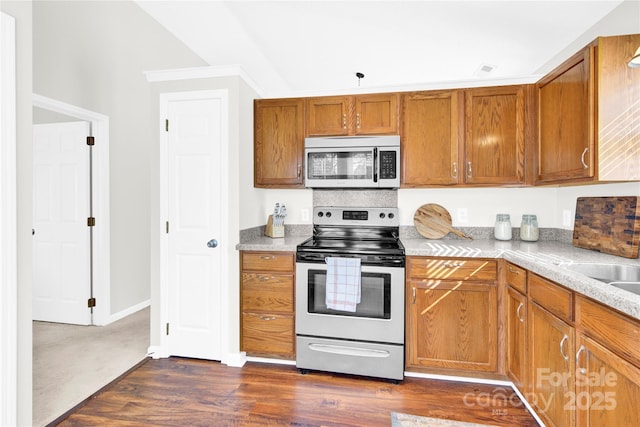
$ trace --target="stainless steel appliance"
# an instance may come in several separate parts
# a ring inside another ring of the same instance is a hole
[[[397,208],[365,208],[315,207],[313,237],[298,246],[296,260],[296,366],[302,371],[317,370],[402,380],[404,371],[404,273],[405,261],[404,248],[399,239],[399,221]],[[349,310],[328,308],[328,278],[333,275],[326,262],[333,259],[359,260],[360,302]]]
[[[396,135],[380,136],[321,137],[305,138],[305,186],[311,188],[398,188],[400,184],[400,137]]]

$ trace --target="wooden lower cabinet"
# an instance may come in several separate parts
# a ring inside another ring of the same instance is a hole
[[[294,305],[295,257],[293,253],[287,252],[262,252],[242,251],[241,256],[241,350],[252,356],[256,356],[289,359],[295,359],[295,318]]]
[[[461,259],[449,259],[422,257],[409,257],[407,263],[407,315],[406,368],[418,371],[428,371],[433,368],[449,370],[457,372],[464,371],[497,372],[497,303],[496,264],[495,260]]]
[[[526,391],[528,384],[526,375],[527,371],[527,318],[528,306],[526,296],[510,286],[507,289],[507,304],[506,341],[506,368],[507,374],[517,387],[522,391]]]
[[[575,411],[570,409],[571,396],[574,391],[575,377],[575,339],[574,328],[546,310],[534,302],[529,302],[529,308],[530,380],[531,390],[527,397],[537,413],[547,426],[567,427],[575,425]]]

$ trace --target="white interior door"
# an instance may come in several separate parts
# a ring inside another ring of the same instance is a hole
[[[85,122],[67,122],[33,126],[33,319],[37,320],[85,325],[91,324],[91,311],[87,303],[91,295],[90,266],[90,231],[87,225],[90,209],[90,186],[89,149],[85,140],[89,133],[89,124]]]
[[[221,198],[220,183],[221,169],[220,160],[223,141],[222,120],[225,106],[220,98],[170,100],[167,105],[168,125],[168,226],[168,320],[168,350],[170,355],[216,360],[221,359],[220,272],[221,253],[216,241],[221,231]]]

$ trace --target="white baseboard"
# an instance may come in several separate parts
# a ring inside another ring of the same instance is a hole
[[[150,300],[147,300],[140,303],[130,307],[117,313],[111,314],[109,317],[108,323],[100,326],[104,326],[106,325],[122,319],[132,314],[137,312],[150,306]]]
[[[224,359],[221,362],[226,365],[232,367],[243,367],[247,360],[246,352],[238,352],[236,353],[228,353]]]

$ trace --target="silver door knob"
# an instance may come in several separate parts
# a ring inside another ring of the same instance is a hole
[[[207,247],[212,248],[214,248],[218,246],[218,241],[215,239],[211,239],[211,240],[207,242]]]

